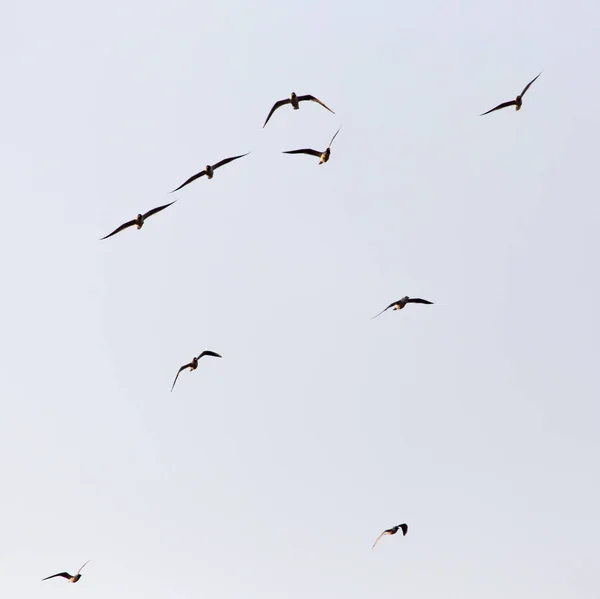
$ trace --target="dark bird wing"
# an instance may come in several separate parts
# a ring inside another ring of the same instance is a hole
[[[171,393],[175,385],[179,375],[181,372],[182,371],[192,366],[192,363],[188,363],[187,365],[181,366],[177,373],[172,386]]]
[[[134,219],[132,220],[127,222],[123,224],[113,231],[113,232],[106,236],[99,240],[103,240],[108,238],[118,233],[123,230],[136,224],[136,220]]]
[[[322,153],[313,149],[300,149],[296,150],[290,151],[285,151],[282,153],[293,154],[307,154],[318,157],[321,157]]]
[[[82,566],[81,566],[77,572],[77,575],[79,575],[81,571],[91,560],[86,561]]]
[[[490,113],[507,107],[512,106],[517,104],[516,100],[512,100],[512,101],[505,102],[481,114],[480,116],[482,116]]]
[[[72,578],[70,574],[66,572],[62,572],[42,579],[42,581],[50,579],[56,577],[62,577],[68,579]]]
[[[385,531],[378,536],[373,545],[372,548],[373,549],[385,533]]]
[[[331,146],[334,140],[338,134],[342,127],[341,125],[340,127],[336,132],[332,138],[328,147],[332,147]]]
[[[265,127],[274,112],[280,107],[289,103],[291,103],[290,99],[289,98],[287,99],[281,100],[275,103],[271,109],[263,126],[263,128]]]
[[[408,298],[410,299],[406,300],[406,303],[410,303],[429,304],[433,304],[433,302],[424,299],[418,298]]]
[[[403,536],[407,536],[406,535],[408,531],[408,526],[406,523],[402,523],[404,524],[399,525],[399,527],[402,531],[403,532]]]
[[[379,316],[389,309],[391,308],[399,302],[397,301],[392,303],[379,313],[370,319],[378,318],[377,317]]]
[[[533,80],[529,82],[520,94],[522,98],[524,95],[532,84],[533,84],[542,73],[541,71]]]
[[[170,192],[168,193],[173,193],[181,189],[190,183],[203,176],[206,174],[206,170],[202,170],[202,171],[192,176],[182,184],[178,187]]]
[[[297,98],[299,102],[304,101],[310,101],[308,100],[315,102],[319,104],[334,114],[335,114],[335,112],[331,110],[331,109],[318,99],[315,97],[311,95],[304,95],[302,96],[298,96]]]
[[[198,356],[198,360],[204,356],[209,356],[221,358],[223,357],[219,354],[210,350],[205,350]]]
[[[161,211],[176,202],[177,200],[174,201],[169,203],[152,209],[147,212],[142,216],[144,220],[153,215]]]
[[[245,153],[245,154],[232,157],[224,159],[212,166],[213,169],[216,169],[235,160],[236,160],[249,154],[250,153]]]

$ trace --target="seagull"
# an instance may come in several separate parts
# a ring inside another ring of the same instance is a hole
[[[379,313],[371,318],[373,319],[377,317],[387,310],[393,307],[394,310],[401,310],[409,303],[429,304],[430,305],[434,303],[425,299],[415,298],[409,298],[407,295],[399,300],[392,303]]]
[[[192,176],[188,179],[182,184],[178,187],[170,192],[169,193],[175,192],[181,189],[185,186],[199,178],[206,175],[208,179],[212,179],[214,174],[214,170],[233,161],[243,157],[250,153],[245,154],[236,156],[224,159],[211,166],[212,165],[207,165],[202,171]]]
[[[264,128],[273,114],[278,108],[287,104],[291,104],[295,111],[299,109],[299,103],[303,101],[311,101],[315,102],[319,104],[334,114],[336,114],[322,102],[314,96],[310,95],[297,96],[293,91],[288,99],[281,100],[275,103],[271,109],[263,126]]]
[[[372,548],[373,549],[381,538],[385,535],[393,535],[397,533],[401,529],[403,533],[403,536],[406,536],[408,529],[408,524],[404,523],[391,528],[384,531],[378,536],[373,545]]]
[[[80,573],[84,566],[92,560],[88,560],[82,565],[75,575],[70,575],[69,573],[65,572],[60,573],[47,577],[41,580],[44,581],[56,577],[62,577],[67,579],[69,583],[76,583],[80,579],[82,575]]]
[[[169,203],[152,209],[144,214],[138,214],[135,219],[129,221],[123,224],[116,229],[112,233],[100,239],[102,240],[106,239],[116,234],[125,229],[135,225],[137,229],[141,229],[143,225],[145,220],[151,216],[161,211],[176,202],[177,200]]]
[[[499,104],[499,105],[481,114],[480,116],[486,115],[494,111],[508,107],[514,105],[516,111],[520,110],[522,103],[522,99],[525,94],[529,88],[536,80],[540,76],[542,72],[540,72],[535,78],[528,83],[520,94],[513,100]]]
[[[319,165],[324,163],[328,161],[330,156],[330,148],[335,138],[341,129],[341,125],[340,127],[334,135],[325,151],[321,152],[313,149],[301,149],[290,151],[282,152],[288,154],[307,154],[318,157],[320,158]]]
[[[191,362],[185,365],[181,366],[177,373],[174,381],[171,390],[172,392],[180,373],[187,368],[188,368],[192,371],[198,368],[198,360],[204,356],[209,356],[221,358],[222,356],[215,352],[208,350],[204,350],[198,357],[194,357]]]

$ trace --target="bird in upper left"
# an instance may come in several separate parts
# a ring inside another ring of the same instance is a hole
[[[62,577],[68,580],[69,583],[74,583],[78,582],[81,577],[81,570],[92,560],[88,560],[81,566],[75,575],[72,575],[67,572],[63,572],[52,575],[41,580],[43,581],[56,577]]]

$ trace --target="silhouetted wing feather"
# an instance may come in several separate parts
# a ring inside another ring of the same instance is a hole
[[[331,146],[334,140],[338,134],[342,127],[340,125],[340,127],[336,132],[332,138],[328,147],[332,147]]]
[[[152,209],[144,214],[143,217],[144,220],[153,215],[161,211],[176,202],[177,200],[174,201],[169,203]]]
[[[524,95],[532,84],[533,84],[542,73],[541,71],[533,80],[529,82],[520,94],[522,98]]]
[[[318,99],[315,97],[311,95],[304,95],[302,96],[298,96],[297,98],[299,102],[302,101],[311,101],[315,102],[319,104],[334,114],[336,114],[331,109]]]
[[[307,154],[318,157],[321,157],[322,153],[313,149],[300,149],[296,150],[290,151],[285,151],[282,153],[293,154]]]
[[[274,112],[280,107],[286,104],[291,103],[290,99],[288,98],[289,99],[281,100],[275,103],[271,109],[263,126],[263,128],[265,127]]]
[[[198,360],[204,356],[209,356],[221,358],[223,357],[219,354],[210,350],[205,350],[198,356]]]
[[[72,578],[70,574],[66,572],[62,572],[42,579],[42,581],[50,579],[56,577],[62,577],[68,579]]]
[[[103,240],[108,238],[118,233],[123,230],[136,224],[136,220],[134,219],[123,224],[113,231],[113,232],[102,238],[99,240]]]
[[[403,532],[403,536],[407,536],[406,535],[408,531],[408,526],[405,522],[404,524],[399,525],[399,527],[402,531]]]
[[[379,313],[370,319],[373,319],[379,316],[389,309],[391,308],[398,303],[398,301],[392,303]]]
[[[372,549],[373,549],[382,537],[383,535],[384,537],[385,532],[382,532],[377,538],[374,543],[372,547]]]
[[[245,153],[245,154],[232,157],[224,159],[212,166],[213,169],[216,169],[235,160],[236,160],[249,154],[250,153]]]
[[[190,183],[203,176],[206,174],[206,170],[202,170],[202,171],[192,176],[182,184],[178,187],[170,192],[168,193],[173,193],[181,189]]]
[[[187,365],[181,366],[177,373],[172,386],[171,393],[177,381],[178,377],[181,372],[182,371],[192,366],[192,363],[188,363]]]
[[[512,106],[517,104],[516,100],[512,100],[512,101],[505,102],[481,114],[480,116],[482,116],[490,113],[507,107]]]
[[[419,298],[408,298],[410,299],[406,300],[406,303],[411,303],[428,304],[432,304],[434,303],[427,300]]]
[[[77,575],[79,575],[81,571],[91,560],[87,560],[79,569],[77,572]]]

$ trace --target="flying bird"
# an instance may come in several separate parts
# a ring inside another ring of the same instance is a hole
[[[137,229],[141,229],[146,219],[155,214],[161,211],[176,202],[177,200],[169,203],[152,209],[144,214],[138,214],[135,219],[129,221],[123,224],[116,229],[112,233],[100,239],[102,240],[106,239],[116,234],[125,229],[135,225]]]
[[[175,385],[179,375],[182,371],[188,368],[193,372],[198,366],[198,360],[204,356],[209,356],[221,358],[222,356],[215,352],[208,350],[204,350],[198,357],[194,357],[191,362],[185,365],[181,366],[177,373],[173,383],[171,391],[172,391]]]
[[[47,577],[41,580],[44,581],[56,577],[62,577],[67,579],[69,583],[76,583],[80,579],[82,575],[80,573],[84,566],[92,560],[88,560],[81,566],[75,575],[72,575],[66,572],[58,573],[54,575]]]
[[[320,158],[319,165],[324,163],[328,161],[330,156],[330,149],[333,142],[335,138],[341,129],[341,125],[340,127],[334,135],[325,151],[321,152],[313,149],[301,149],[290,151],[282,152],[288,154],[306,154],[318,157]]]
[[[499,104],[499,105],[481,114],[480,116],[486,115],[494,111],[508,107],[515,106],[516,111],[520,110],[522,103],[522,99],[525,94],[529,88],[536,80],[541,74],[541,71],[535,78],[528,83],[520,94],[513,100]]]
[[[404,523],[391,528],[384,531],[378,536],[373,545],[372,549],[376,546],[380,539],[385,535],[393,535],[397,533],[401,529],[403,533],[403,536],[406,536],[408,529],[408,524]]]
[[[199,178],[206,175],[208,179],[212,179],[214,174],[214,170],[231,162],[238,159],[248,155],[249,153],[244,154],[224,159],[211,166],[212,165],[207,165],[202,171],[192,176],[188,179],[182,184],[178,187],[170,192],[168,193],[173,193],[181,189],[185,186]]]
[[[288,99],[281,100],[275,103],[271,109],[263,126],[263,129],[268,122],[275,111],[282,106],[287,104],[291,104],[295,111],[299,109],[299,103],[303,101],[311,101],[315,102],[319,104],[334,114],[334,112],[322,102],[314,96],[310,95],[297,96],[293,91]]]
[[[373,319],[379,316],[389,309],[393,307],[394,310],[401,310],[409,303],[429,304],[430,305],[434,303],[425,299],[415,298],[409,298],[407,295],[399,300],[392,303],[379,313],[371,318]]]

